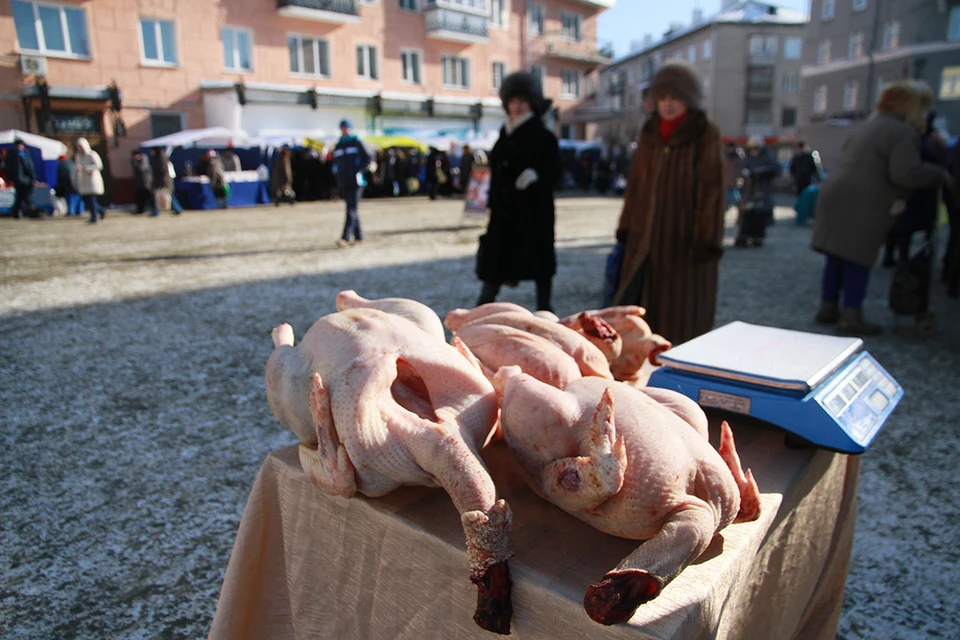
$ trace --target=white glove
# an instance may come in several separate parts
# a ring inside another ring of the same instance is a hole
[[[538,180],[538,175],[536,171],[531,168],[527,168],[518,177],[515,182],[515,186],[517,190],[522,191],[526,190],[529,186]]]

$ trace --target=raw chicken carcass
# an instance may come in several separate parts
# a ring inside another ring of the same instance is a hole
[[[662,588],[705,550],[716,533],[733,522],[751,520],[759,516],[759,492],[750,472],[743,474],[729,426],[723,422],[719,454],[708,442],[705,415],[693,401],[663,389],[646,393],[623,383],[585,376],[561,390],[543,383],[511,366],[498,371],[494,382],[501,399],[501,424],[508,447],[520,475],[535,493],[605,533],[646,542],[586,591],[584,606],[591,618],[606,625],[628,621],[639,605],[657,596]]]
[[[402,485],[442,486],[453,500],[466,535],[471,578],[478,586],[478,606],[474,618],[482,628],[508,634],[512,612],[508,559],[513,553],[509,538],[511,514],[505,501],[496,499],[496,489],[478,453],[491,434],[498,417],[497,397],[472,355],[458,340],[455,347],[444,342],[438,317],[427,307],[411,300],[366,301],[350,291],[338,295],[338,307],[344,310],[319,318],[295,347],[292,327],[284,323],[273,330],[275,349],[266,366],[267,398],[277,419],[300,437],[300,460],[306,474],[324,491],[349,498],[358,491],[370,497],[381,496]]]
[[[543,338],[552,343],[574,359],[582,376],[591,375],[609,379],[613,379],[607,359],[603,352],[581,333],[552,320],[533,314],[526,310],[493,310],[494,302],[471,310],[456,309],[447,315],[447,326],[458,335],[466,328],[481,325],[501,325],[514,328]]]
[[[645,360],[654,365],[660,364],[656,356],[671,347],[671,343],[663,337],[652,332],[649,326],[643,319],[645,311],[642,307],[629,305],[588,311],[562,319],[560,323],[581,333],[601,350],[608,359],[614,379],[638,386],[641,368]]]

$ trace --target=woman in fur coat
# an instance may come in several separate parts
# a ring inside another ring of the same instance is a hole
[[[718,279],[718,264],[722,254],[724,198],[723,153],[719,131],[703,112],[701,82],[695,71],[686,63],[674,61],[664,65],[654,77],[649,90],[657,109],[643,127],[632,162],[616,237],[624,246],[620,283],[614,298],[614,305],[634,304],[647,308],[646,320],[653,330],[678,345],[710,330],[714,321]]]
[[[494,301],[503,283],[513,285],[522,280],[534,280],[536,285],[537,310],[550,310],[552,278],[556,270],[554,243],[555,208],[553,191],[560,175],[560,160],[557,137],[543,126],[542,118],[552,103],[543,97],[539,82],[528,72],[515,72],[504,79],[500,93],[507,120],[490,154],[491,178],[489,193],[490,217],[486,234],[481,237],[476,267],[483,286],[477,305]]]
[[[947,171],[938,165],[922,161],[920,151],[921,131],[925,128],[926,114],[935,100],[931,89],[922,81],[904,80],[884,89],[873,115],[844,141],[839,158],[829,177],[820,188],[816,209],[812,247],[827,256],[822,280],[821,303],[814,320],[823,324],[836,324],[837,333],[853,335],[876,335],[882,328],[866,321],[861,312],[871,268],[900,208],[893,206],[896,200],[903,201],[913,189],[938,188],[951,181]]]

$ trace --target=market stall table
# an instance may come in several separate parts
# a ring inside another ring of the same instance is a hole
[[[514,514],[512,535],[517,554],[509,563],[514,584],[512,637],[553,639],[834,638],[839,617],[853,540],[859,458],[822,450],[785,448],[782,432],[750,422],[733,424],[744,467],[752,468],[763,496],[760,520],[726,527],[703,555],[650,602],[641,606],[630,623],[606,627],[589,620],[582,606],[583,594],[638,543],[602,534],[532,494],[512,468],[504,443],[492,445],[483,455],[502,497],[506,498]],[[379,499],[330,497],[314,487],[300,467],[296,445],[273,452],[262,466],[246,506],[227,570],[210,639],[298,638],[494,638],[472,622],[477,589],[469,582],[463,530],[449,496],[442,490],[408,486]],[[711,442],[718,444],[718,422],[711,421]]]
[[[228,203],[230,207],[249,206],[270,203],[268,182],[261,180],[258,171],[241,171],[239,172],[226,172],[225,177],[230,189]],[[176,180],[176,194],[182,205],[187,209],[217,209],[217,202],[210,184],[209,179],[205,176],[191,176]]]

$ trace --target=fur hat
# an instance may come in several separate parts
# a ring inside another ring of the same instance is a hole
[[[672,97],[685,103],[688,108],[695,109],[701,109],[703,97],[702,83],[695,70],[687,63],[676,59],[665,64],[657,71],[650,85],[651,98],[656,102],[665,97]]]
[[[500,90],[500,96],[504,111],[508,111],[508,105],[511,99],[518,97],[526,99],[535,113],[540,117],[548,110],[552,102],[544,98],[541,84],[530,72],[513,72],[503,79]]]
[[[926,123],[927,114],[934,102],[934,93],[927,83],[917,80],[901,80],[889,86],[884,89],[876,106],[878,112],[901,116],[918,130],[922,132]]]

